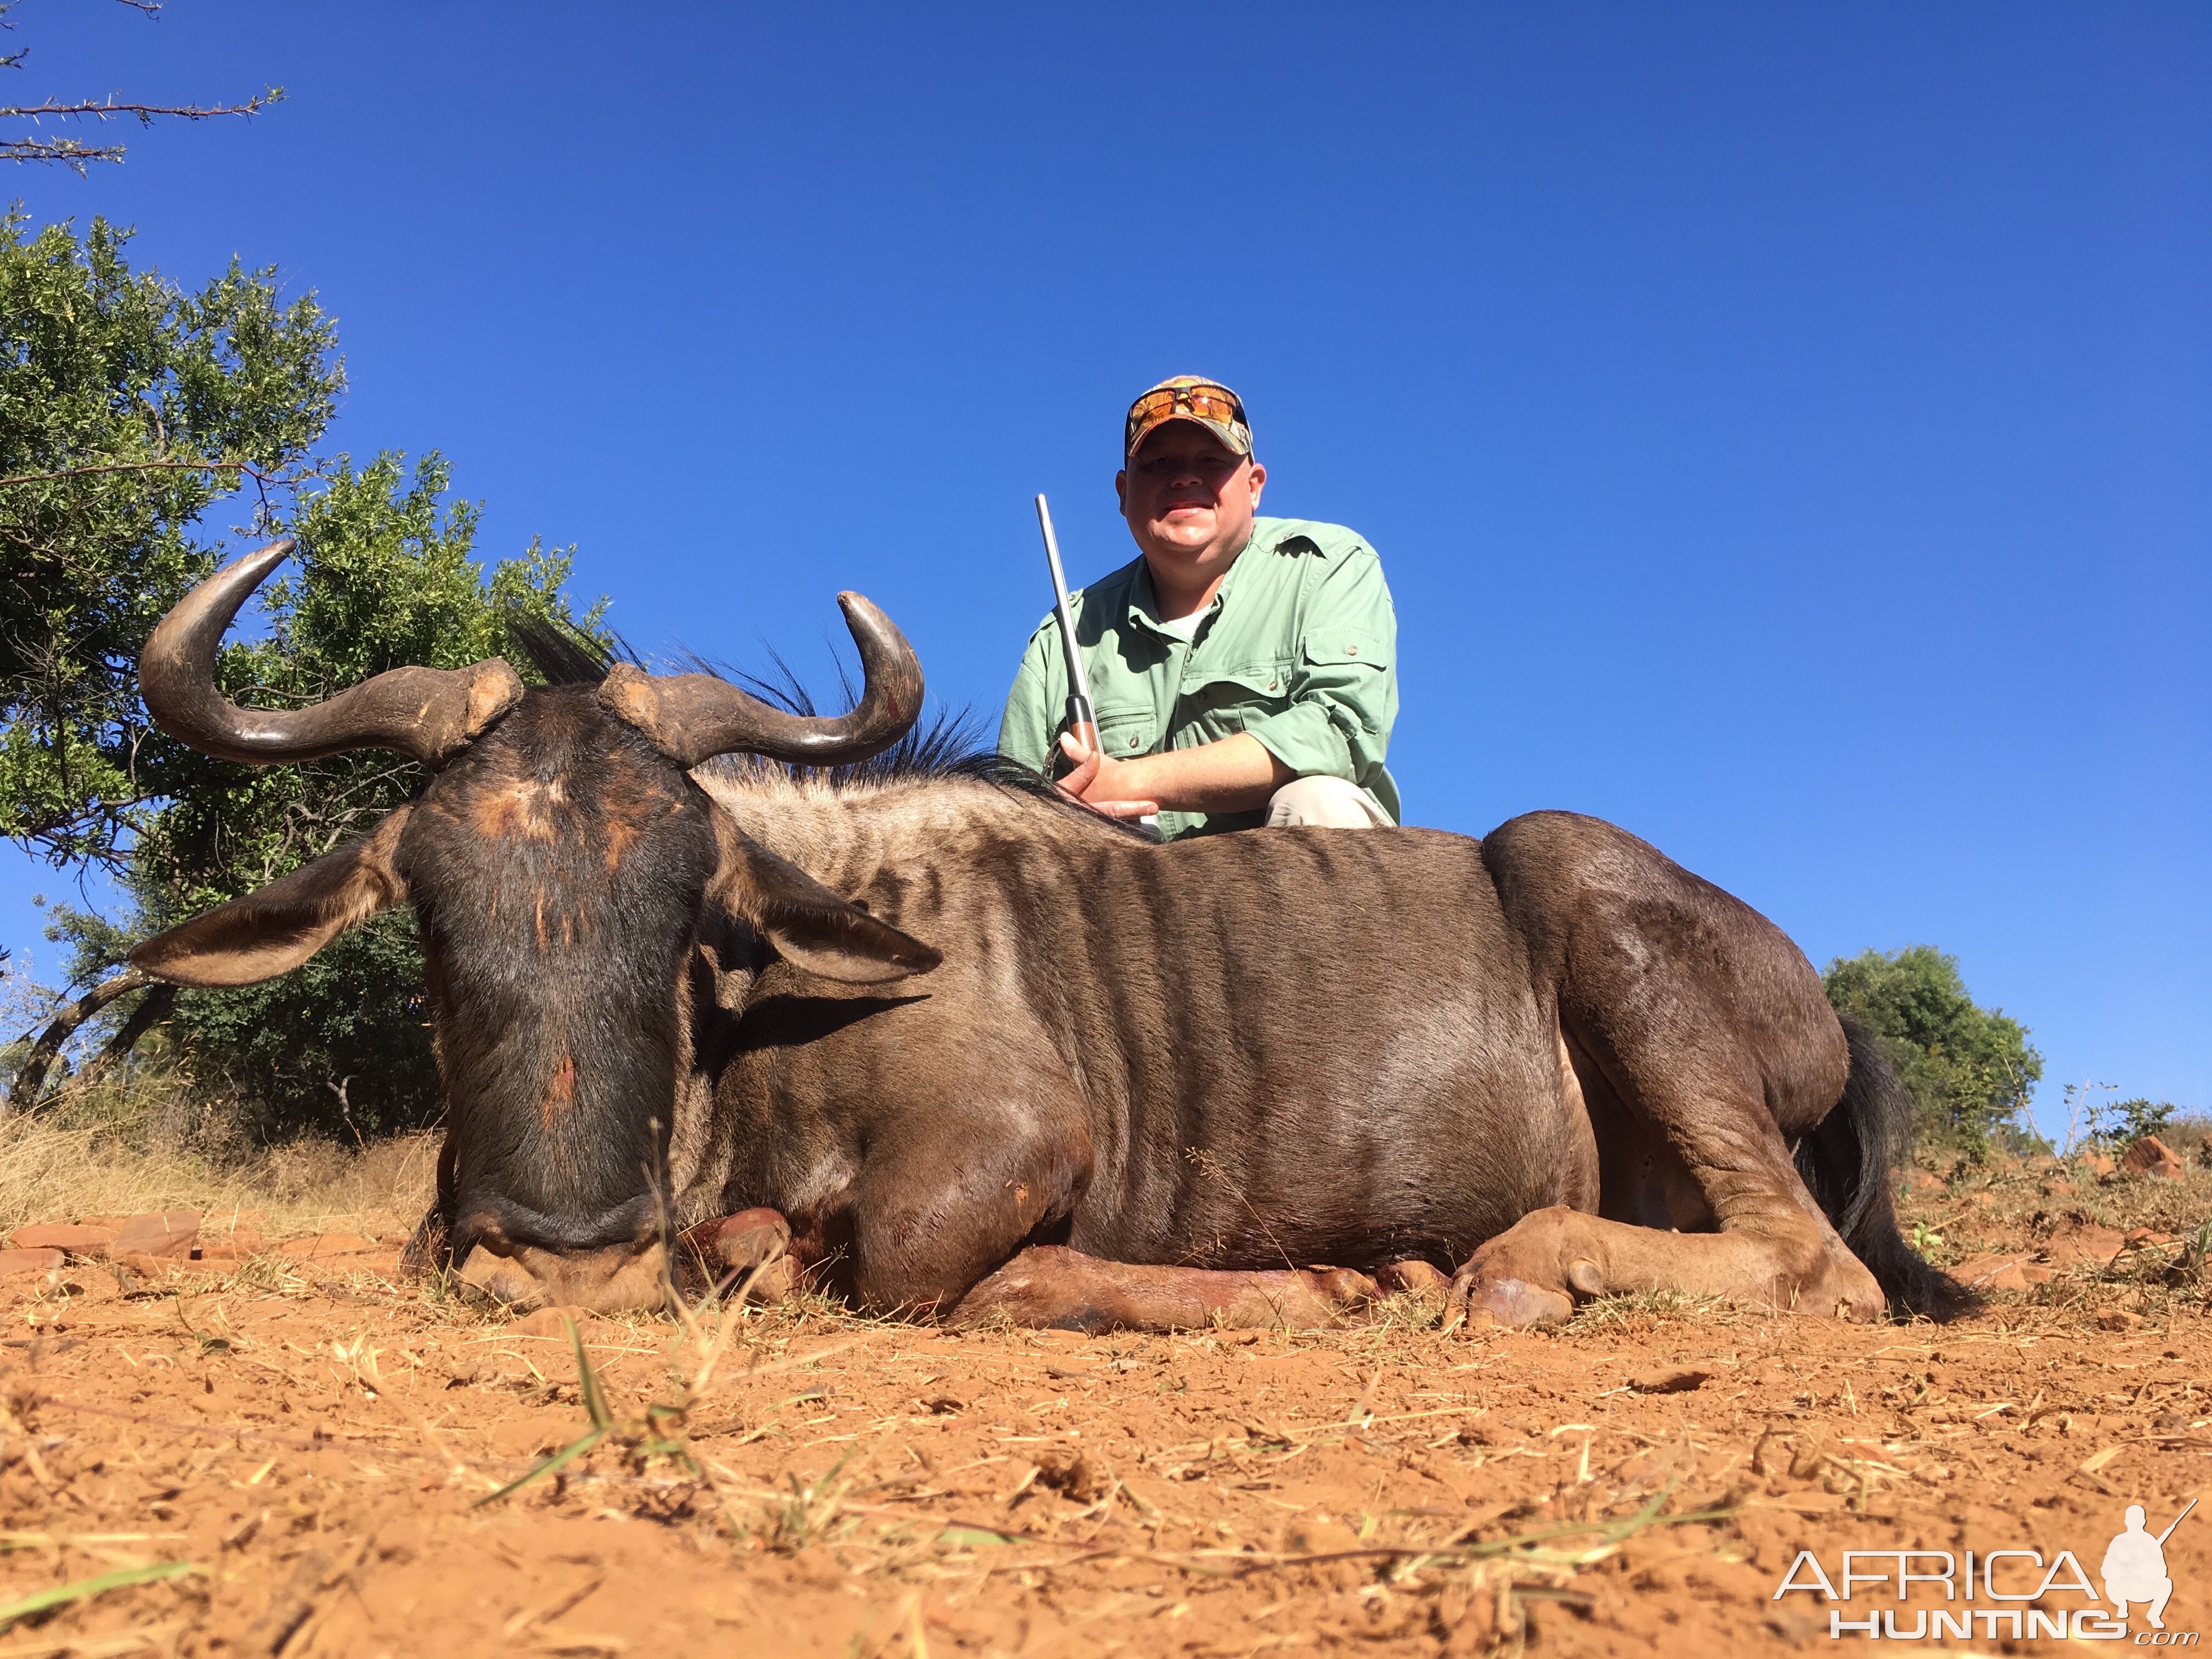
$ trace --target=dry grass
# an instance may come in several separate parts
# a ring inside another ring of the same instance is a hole
[[[410,1227],[428,1206],[434,1189],[438,1136],[429,1133],[400,1136],[355,1152],[323,1141],[304,1140],[240,1154],[236,1148],[204,1149],[131,1132],[131,1126],[75,1115],[0,1123],[0,1231],[37,1223],[181,1207],[198,1209],[210,1218],[249,1212],[270,1237],[318,1231],[374,1215]]]

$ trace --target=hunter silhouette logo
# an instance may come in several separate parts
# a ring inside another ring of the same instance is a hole
[[[2126,1620],[2130,1602],[2148,1603],[2147,1620],[2154,1630],[2164,1630],[2163,1613],[2172,1590],[2172,1582],[2167,1573],[2163,1552],[2164,1542],[2197,1504],[2193,1498],[2166,1530],[2154,1536],[2146,1530],[2146,1511],[2141,1504],[2129,1505],[2124,1513],[2125,1529],[2113,1538],[2102,1559],[2101,1575],[2108,1599],[2115,1604],[2115,1618]]]

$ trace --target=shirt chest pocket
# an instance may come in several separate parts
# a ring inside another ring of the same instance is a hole
[[[1095,709],[1101,747],[1106,757],[1123,759],[1150,753],[1158,740],[1158,730],[1155,710],[1148,704],[1101,705]]]
[[[1304,643],[1302,653],[1306,664],[1339,674],[1346,670],[1362,666],[1380,672],[1388,669],[1391,655],[1389,645],[1376,635],[1357,630],[1346,630],[1335,633],[1310,635]]]
[[[1183,693],[1178,715],[1199,720],[1212,731],[1225,733],[1239,732],[1288,707],[1293,677],[1290,662],[1281,661],[1215,671],[1206,683]]]

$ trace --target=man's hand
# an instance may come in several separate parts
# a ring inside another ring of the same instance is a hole
[[[1133,793],[1125,775],[1136,769],[1133,763],[1117,761],[1083,747],[1071,733],[1063,732],[1059,740],[1062,750],[1077,764],[1055,786],[1072,798],[1083,802],[1111,817],[1136,818],[1155,814],[1160,810],[1157,801],[1127,798]]]
[[[1251,734],[1241,733],[1208,744],[1121,761],[1087,750],[1065,732],[1060,738],[1060,749],[1076,765],[1057,787],[1101,811],[1117,817],[1139,817],[1163,809],[1202,812],[1245,811],[1264,806],[1273,791],[1297,776]]]

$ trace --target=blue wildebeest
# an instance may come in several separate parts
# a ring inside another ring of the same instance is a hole
[[[212,756],[264,764],[380,745],[425,763],[429,783],[363,839],[141,945],[131,960],[173,983],[238,986],[283,972],[384,906],[415,907],[448,1116],[435,1203],[416,1259],[500,1258],[508,1286],[598,1309],[658,1303],[679,1235],[725,1261],[750,1261],[765,1236],[862,1310],[1092,1328],[1316,1321],[1386,1285],[1451,1274],[1454,1305],[1476,1322],[1560,1320],[1581,1297],[1670,1288],[1869,1320],[1889,1307],[1947,1316],[1965,1298],[1899,1237],[1887,1183],[1910,1103],[1870,1040],[1839,1024],[1803,955],[1757,912],[1608,823],[1559,811],[1518,817],[1482,840],[1431,831],[1267,830],[1160,846],[1042,790],[939,767],[824,775],[884,750],[912,726],[922,695],[919,664],[889,619],[855,594],[842,597],[866,678],[860,703],[836,719],[781,710],[709,674],[654,677],[627,664],[530,690],[500,660],[456,672],[399,668],[299,712],[240,709],[215,688],[214,650],[240,603],[289,550],[283,542],[231,563],[179,604],[149,640],[141,669],[146,704],[164,729]]]

